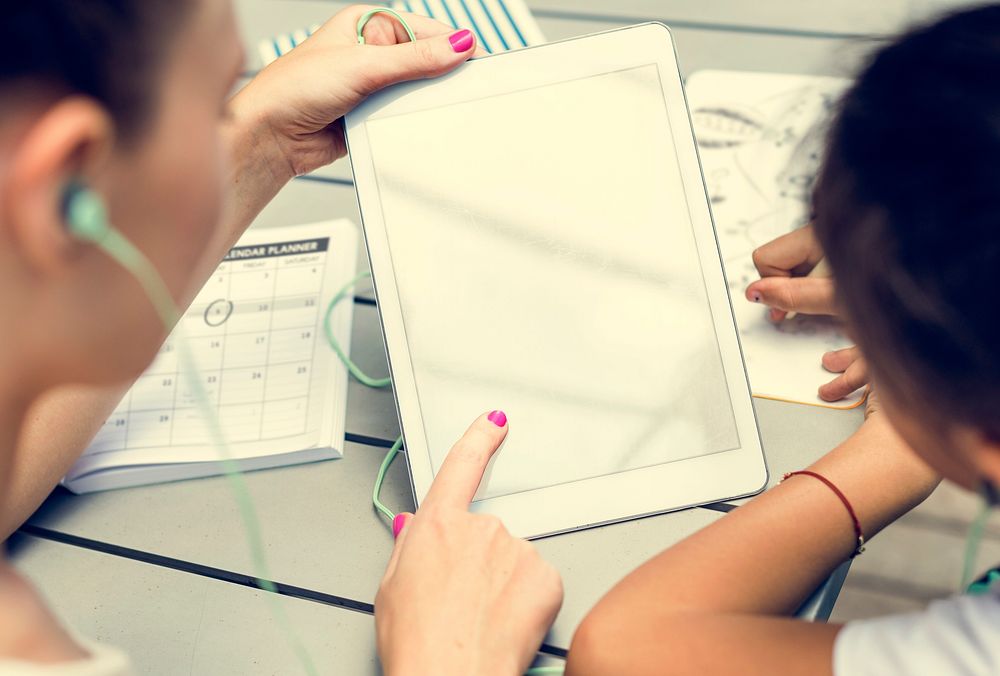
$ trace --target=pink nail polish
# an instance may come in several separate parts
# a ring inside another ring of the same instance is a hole
[[[394,539],[398,538],[399,534],[405,525],[406,523],[406,514],[400,513],[395,516],[392,523],[392,531]]]
[[[507,422],[507,418],[504,412],[499,410],[493,410],[488,416],[488,420],[494,424],[499,427],[504,427]]]
[[[453,49],[457,53],[463,53],[469,50],[474,45],[474,40],[471,31],[466,28],[451,35],[449,39]]]

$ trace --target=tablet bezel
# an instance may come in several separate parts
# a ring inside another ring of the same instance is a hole
[[[415,501],[419,504],[432,483],[433,473],[391,256],[365,124],[370,120],[451,105],[456,103],[656,63],[660,73],[668,119],[680,167],[741,446],[732,450],[476,501],[471,509],[500,516],[510,531],[523,537],[539,537],[754,494],[766,487],[768,476],[722,261],[684,93],[672,35],[664,24],[648,23],[476,59],[441,79],[399,85],[372,96],[346,117],[345,128],[381,322]]]

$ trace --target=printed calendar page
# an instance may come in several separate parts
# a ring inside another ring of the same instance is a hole
[[[250,231],[231,249],[186,312],[145,373],[136,381],[67,478],[67,484],[83,476],[115,468],[212,461],[219,459],[192,394],[189,376],[178,365],[177,340],[187,340],[198,367],[197,375],[218,414],[233,458],[244,459],[322,449],[333,453],[343,445],[347,374],[326,341],[323,323],[327,306],[334,295],[354,274],[358,241],[356,227],[346,220],[312,225]],[[344,301],[333,311],[332,326],[342,345],[348,345],[353,304]]]

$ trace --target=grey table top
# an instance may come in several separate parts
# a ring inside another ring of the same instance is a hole
[[[36,586],[44,590],[54,611],[79,633],[92,640],[114,645],[131,656],[135,674],[173,676],[183,673],[224,676],[232,674],[285,674],[297,672],[299,663],[283,632],[276,625],[261,591],[243,585],[28,536],[18,535],[10,543],[18,567]],[[282,595],[280,602],[297,637],[305,646],[319,674],[381,674],[377,658],[373,617],[368,613]],[[561,660],[541,653],[534,666],[557,665]],[[67,571],[86,571],[86,576],[68,575]]]
[[[45,591],[59,612],[82,633],[128,648],[144,673],[294,673],[294,660],[270,620],[261,592],[244,584],[252,570],[240,519],[224,479],[212,478],[80,496],[57,490],[12,545],[14,562]],[[324,673],[366,673],[377,670],[370,606],[392,542],[386,525],[370,508],[370,488],[386,446],[399,434],[392,392],[371,390],[353,382],[349,389],[345,457],[340,460],[248,474],[247,478],[263,525],[272,575],[290,597],[284,600]],[[952,3],[900,0],[872,5],[856,0],[810,8],[785,0],[766,7],[736,2],[693,2],[529,0],[548,38],[557,39],[650,19],[664,20],[674,28],[684,74],[705,68],[848,75],[872,42],[855,36],[883,33]],[[565,579],[566,603],[545,643],[553,653],[565,648],[584,613],[616,580],[650,556],[718,518],[733,505],[716,505],[633,521],[538,541],[540,552],[557,566]],[[757,399],[756,408],[773,483],[783,472],[803,467],[849,435],[861,421],[860,410],[842,412]],[[344,162],[292,182],[259,217],[253,227],[278,227],[341,217],[359,221],[348,162]],[[236,0],[251,70],[259,64],[255,46],[260,39],[323,20],[344,4],[318,0]],[[387,372],[377,316],[369,289],[360,288],[356,304],[351,356],[369,372]],[[389,505],[400,510],[412,505],[402,462],[389,472],[383,495]],[[839,570],[805,615],[826,617],[847,568]],[[368,266],[363,250],[358,252],[360,267]]]

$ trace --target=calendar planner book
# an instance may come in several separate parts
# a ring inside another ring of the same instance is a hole
[[[192,303],[145,373],[137,380],[62,482],[70,490],[81,493],[222,474],[219,458],[177,358],[177,340],[187,339],[211,403],[216,407],[231,455],[243,470],[254,470],[341,457],[345,432],[347,373],[324,337],[324,314],[333,295],[355,275],[359,235],[353,222],[341,220],[308,225],[251,230],[233,247]],[[349,350],[353,304],[344,301],[333,310],[330,328],[345,350]]]

